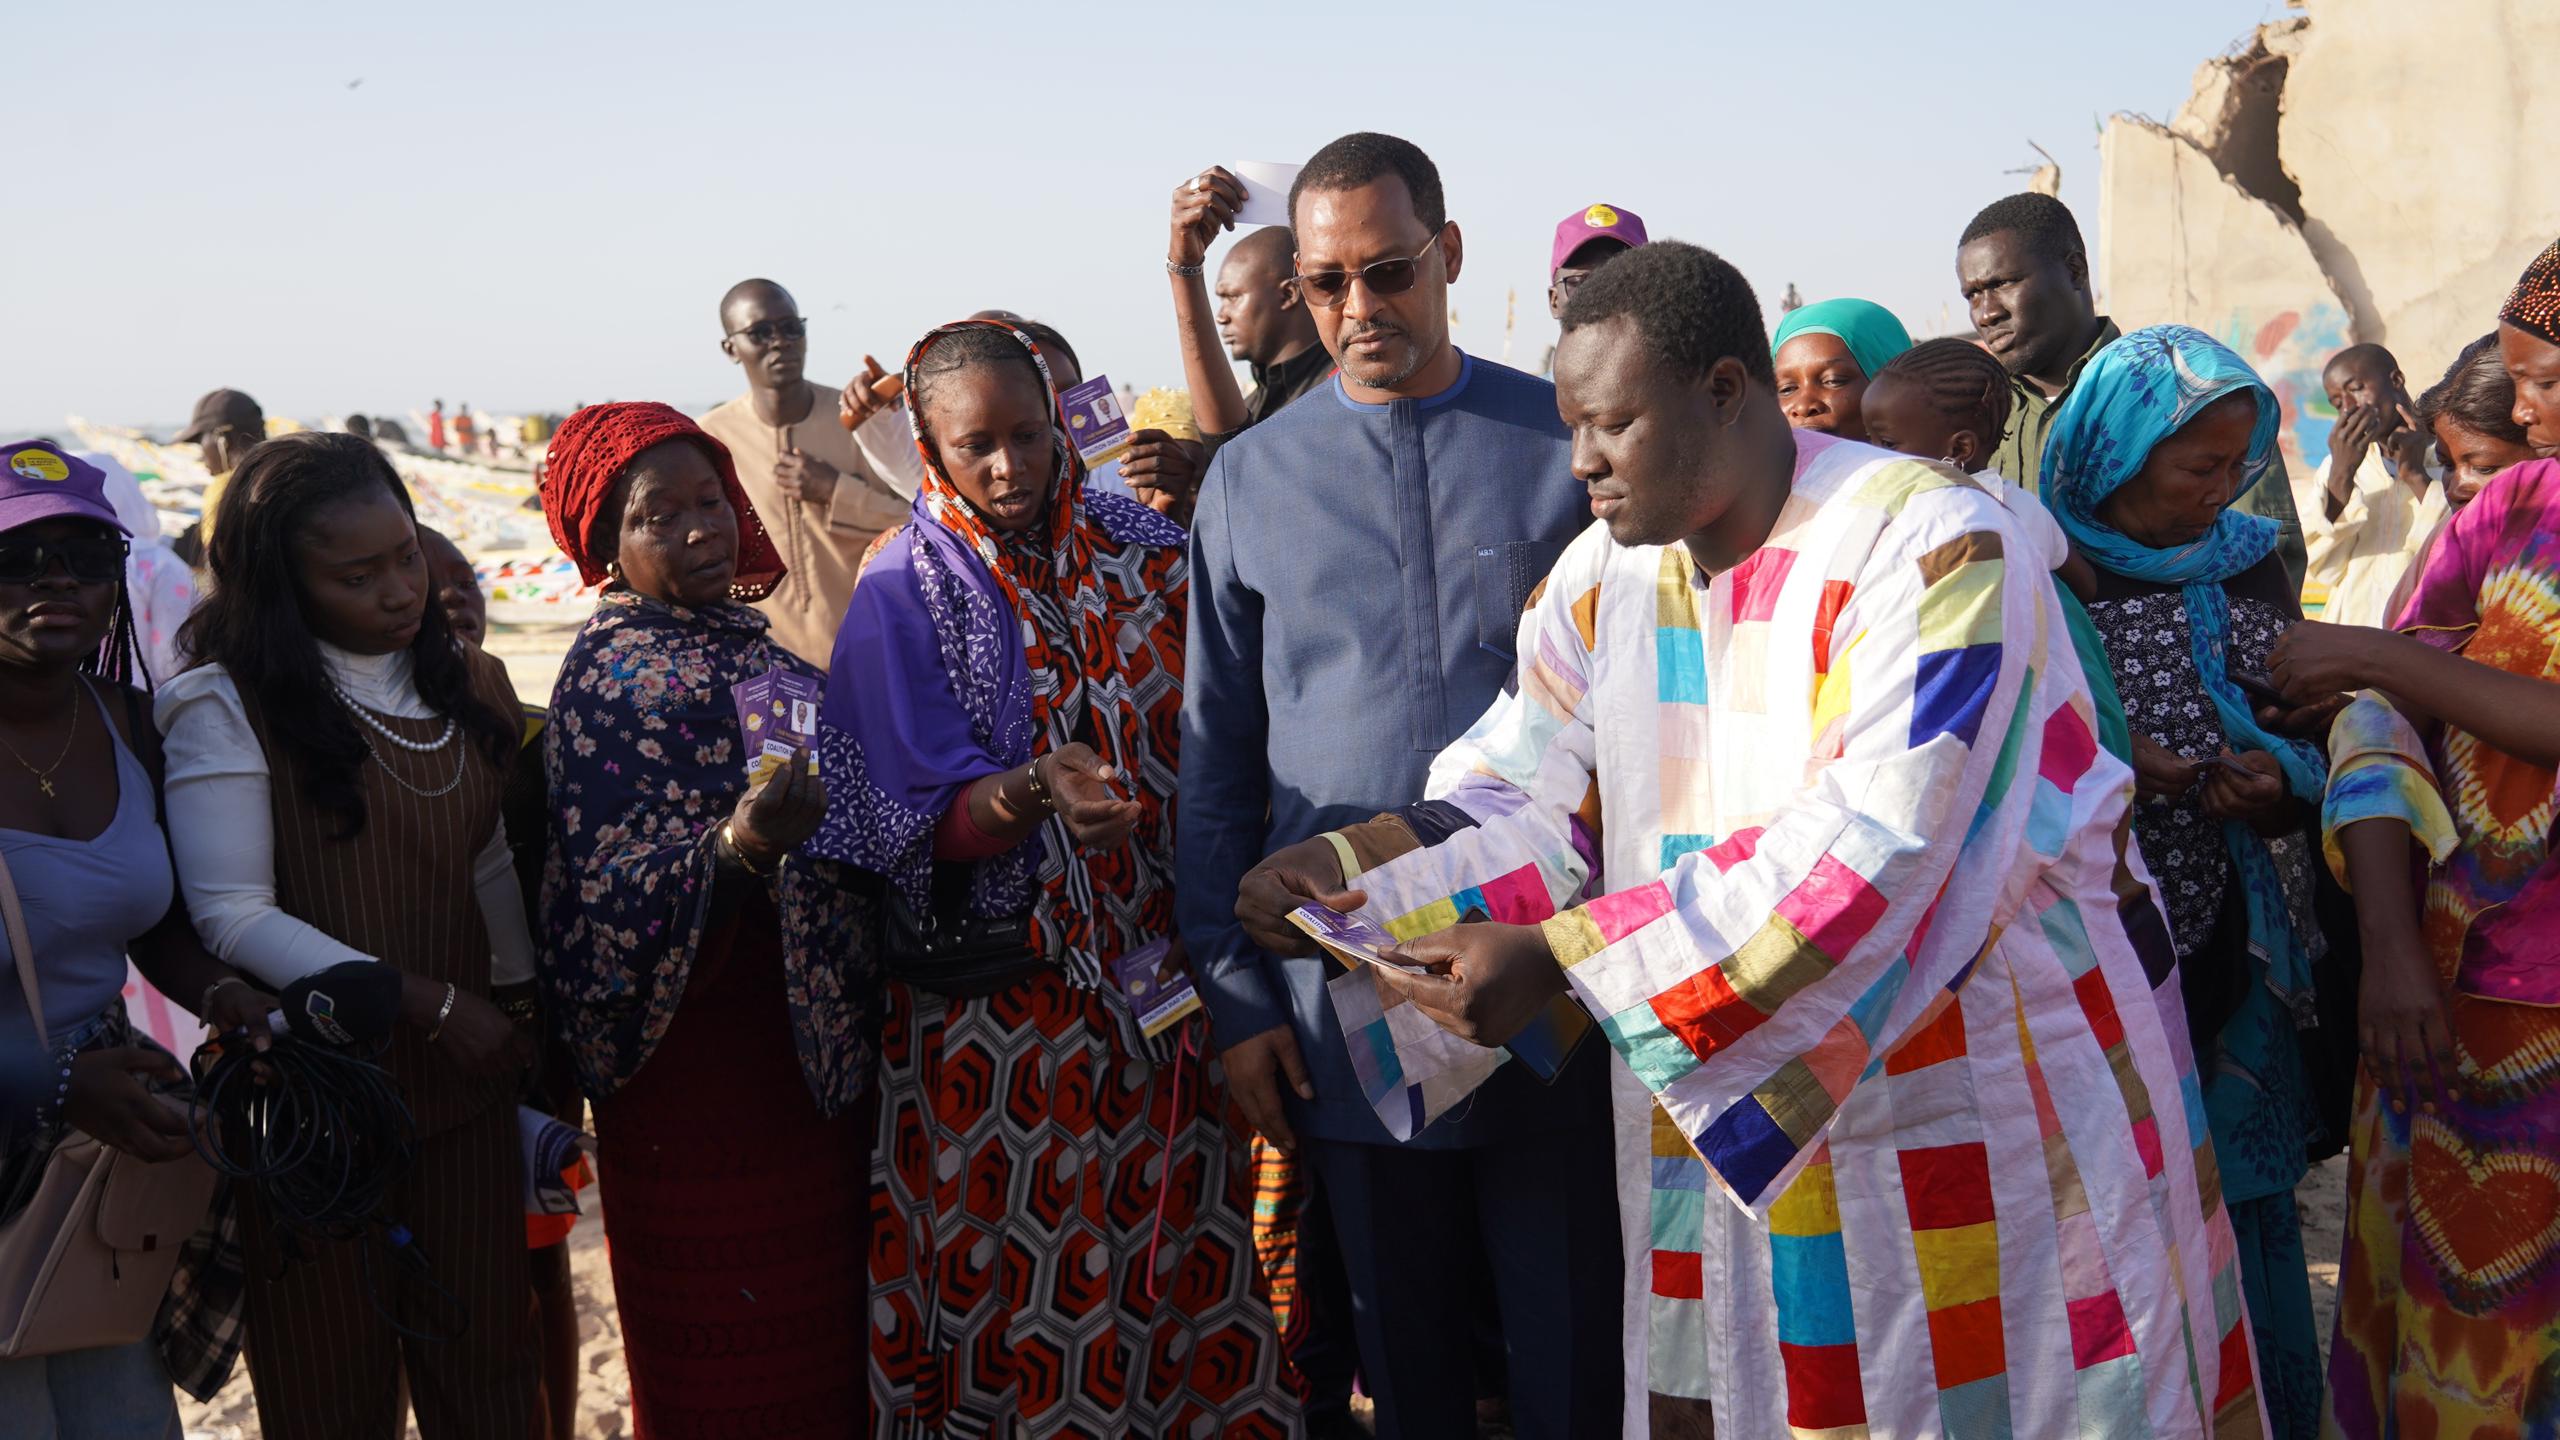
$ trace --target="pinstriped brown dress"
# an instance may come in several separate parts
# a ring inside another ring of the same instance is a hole
[[[415,1232],[436,1286],[460,1300],[459,1311],[369,1241],[372,1292],[408,1326],[432,1335],[462,1329],[451,1339],[403,1338],[375,1309],[359,1244],[331,1245],[309,1259],[287,1262],[258,1202],[244,1203],[247,1349],[263,1430],[270,1440],[391,1440],[400,1433],[398,1397],[403,1370],[423,1440],[507,1440],[534,1435],[537,1371],[530,1323],[514,1081],[464,1082],[412,1027],[401,1028],[386,1062],[415,1115],[420,1141],[415,1167],[386,1201],[384,1214]],[[298,766],[271,740],[259,698],[244,687],[243,707],[267,757],[271,780],[278,907],[363,953],[483,999],[490,991],[490,944],[472,881],[475,858],[497,825],[504,775],[463,733],[439,751],[415,752],[379,741],[360,772],[368,821],[351,840],[312,801]],[[508,715],[517,708],[495,663],[474,655],[475,682]],[[376,715],[372,717],[405,738],[433,742],[445,721]],[[453,779],[458,754],[464,773],[449,793],[430,795]]]

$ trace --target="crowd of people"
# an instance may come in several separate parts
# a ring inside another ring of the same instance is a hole
[[[47,1437],[162,1437],[245,1356],[270,1437],[566,1437],[576,1349],[556,1226],[528,1226],[524,1107],[593,1127],[637,1436],[1778,1436],[2534,1434],[2560,1412],[2552,828],[2560,707],[2560,242],[2419,396],[2379,344],[2330,362],[2331,449],[2315,475],[2285,473],[2277,392],[2210,335],[2099,314],[2077,223],[2047,195],[1997,199],[1954,242],[1974,336],[1917,342],[1887,308],[1849,296],[1789,309],[1774,334],[1735,267],[1608,202],[1574,209],[1553,235],[1551,378],[1466,354],[1448,332],[1465,239],[1420,148],[1360,132],[1309,158],[1276,225],[1207,258],[1248,197],[1220,166],[1172,192],[1166,269],[1195,428],[1147,427],[1089,466],[1059,407],[1083,367],[1055,328],[985,308],[832,389],[807,376],[808,323],[782,285],[742,281],[717,309],[746,393],[696,419],[654,402],[582,407],[545,437],[539,496],[556,543],[599,594],[544,705],[525,706],[494,659],[472,571],[364,434],[265,434],[255,401],[216,390],[187,428],[214,473],[192,575],[119,465],[36,440],[0,452],[0,838],[16,985],[0,985],[0,1217],[20,1211],[72,1134],[153,1163],[190,1154],[189,1069],[135,1033],[117,997],[128,959],[228,1045],[264,1045],[279,995],[350,962],[398,972],[387,1069],[415,1135],[373,1226],[314,1245],[255,1182],[219,1193],[148,1336],[0,1351],[0,1430]],[[2347,1151],[2349,1224],[2333,1331],[2315,1328],[2297,1183]]]

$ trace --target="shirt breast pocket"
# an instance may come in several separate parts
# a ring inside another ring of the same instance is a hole
[[[1519,620],[1530,599],[1564,549],[1563,542],[1536,540],[1482,543],[1474,547],[1473,558],[1477,643],[1482,650],[1514,660]]]

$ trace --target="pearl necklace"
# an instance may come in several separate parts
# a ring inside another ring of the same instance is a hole
[[[375,734],[408,751],[424,754],[444,749],[458,736],[458,722],[448,715],[440,736],[432,741],[410,740],[387,726],[332,678],[331,686],[343,708]],[[423,799],[438,798],[457,790],[468,769],[468,753],[457,753],[453,775],[436,789],[425,789],[411,782],[385,760],[374,744],[372,736],[359,734],[373,760],[398,786]]]
[[[400,747],[417,753],[427,753],[443,749],[455,739],[458,733],[458,721],[447,716],[443,731],[434,741],[418,741],[404,737],[386,725],[351,695],[333,678],[330,685],[342,705],[352,715],[383,738]]]

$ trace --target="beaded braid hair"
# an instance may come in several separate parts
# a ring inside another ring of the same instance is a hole
[[[2527,267],[2499,314],[2500,321],[2531,333],[2549,343],[2560,344],[2560,240],[2556,240]]]
[[[148,693],[156,683],[142,654],[140,635],[134,621],[128,578],[120,574],[116,584],[115,605],[108,629],[97,652],[79,667],[87,674],[113,684],[137,684]]]
[[[2000,362],[1987,351],[1967,340],[1940,338],[1920,342],[1885,365],[1877,378],[1892,375],[1917,386],[1939,413],[1973,430],[1989,447],[2003,434],[2012,405],[2011,380]]]

